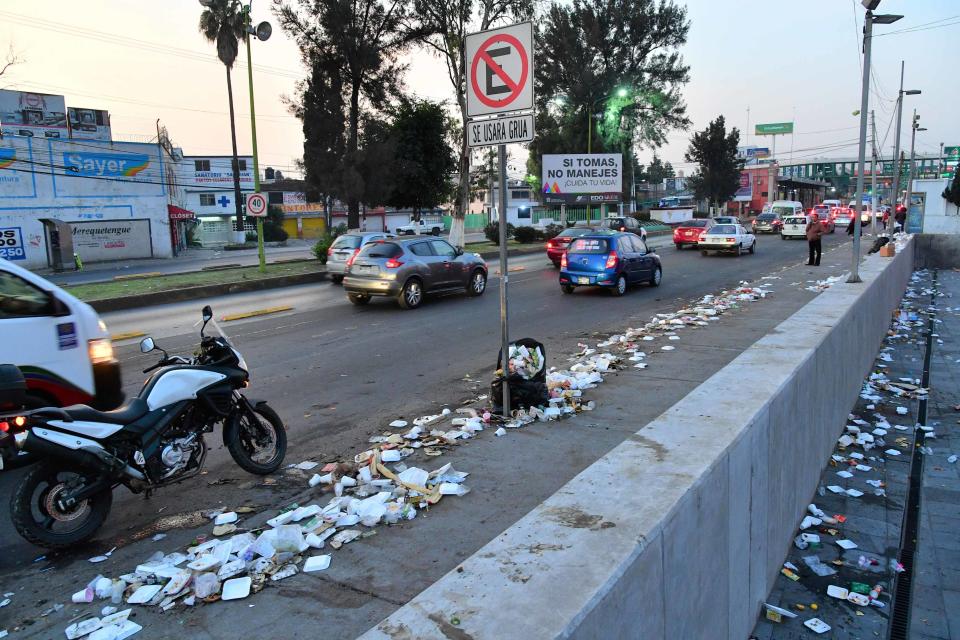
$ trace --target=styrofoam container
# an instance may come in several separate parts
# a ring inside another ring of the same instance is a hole
[[[222,589],[221,596],[221,600],[226,601],[246,598],[250,593],[252,581],[248,575],[244,577],[232,579],[225,582]]]

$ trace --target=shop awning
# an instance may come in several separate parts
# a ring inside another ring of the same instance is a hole
[[[171,204],[167,204],[169,220],[193,220],[196,216],[193,212]]]

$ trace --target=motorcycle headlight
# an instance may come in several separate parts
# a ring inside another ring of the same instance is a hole
[[[114,361],[114,352],[111,340],[107,338],[101,339],[88,340],[88,353],[92,364],[101,364]]]

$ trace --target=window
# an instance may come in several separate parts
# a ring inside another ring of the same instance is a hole
[[[568,253],[573,254],[603,254],[609,252],[609,244],[606,239],[598,238],[578,238],[571,243],[568,249]]]
[[[456,258],[456,251],[452,246],[445,241],[441,240],[432,240],[431,243],[433,248],[434,254],[440,257],[451,259]]]
[[[403,252],[399,246],[393,243],[383,242],[375,242],[377,243],[366,244],[360,251],[359,257],[378,258],[395,258],[400,256]]]
[[[211,193],[203,193],[199,194],[201,206],[215,206],[216,202],[215,194]]]
[[[430,246],[430,242],[420,242],[410,245],[410,251],[415,255],[424,257],[433,255]]]
[[[238,162],[238,167],[240,171],[246,171],[247,167],[246,160],[244,159],[238,159],[237,164]]]
[[[517,215],[518,219],[527,219],[531,218],[531,211],[530,207],[519,207]]]
[[[638,236],[633,236],[632,240],[635,250],[639,253],[644,254],[648,253],[648,249],[643,239]]]
[[[530,199],[530,194],[529,190],[515,190],[511,192],[511,199]]]
[[[358,249],[361,245],[361,236],[355,235],[342,235],[336,239],[332,246],[333,249]]]
[[[195,171],[200,172],[209,172],[211,169],[210,164],[210,160],[195,160],[194,163],[195,167]]]
[[[267,192],[268,204],[273,205],[283,205],[283,192]]]
[[[0,318],[12,318],[51,315],[53,308],[51,296],[19,277],[7,272],[0,271]]]
[[[737,233],[737,229],[735,225],[720,224],[722,225],[717,225],[712,228],[709,233],[712,235],[734,235]]]

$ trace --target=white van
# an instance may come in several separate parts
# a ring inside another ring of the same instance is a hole
[[[91,307],[48,281],[4,259],[0,259],[0,363],[18,365],[27,381],[27,407],[87,404],[103,411],[114,408],[123,401],[120,370],[106,326]]]
[[[783,219],[789,217],[805,216],[806,214],[803,204],[798,201],[778,200],[771,203],[771,212],[777,214],[779,218]]]

